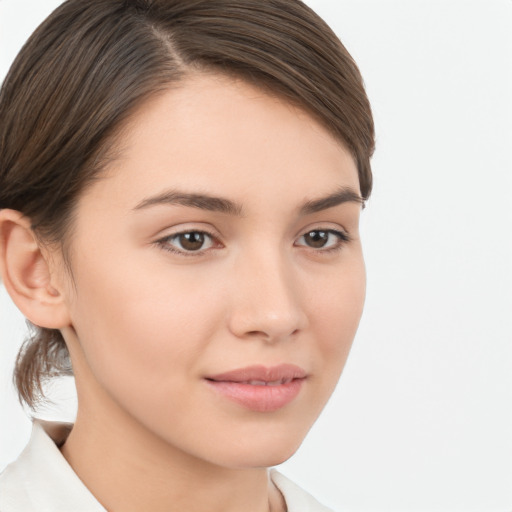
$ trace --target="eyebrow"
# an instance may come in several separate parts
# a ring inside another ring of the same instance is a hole
[[[174,190],[170,190],[158,195],[144,199],[134,207],[134,210],[140,210],[159,205],[178,205],[222,213],[235,216],[242,216],[243,209],[242,205],[225,198],[196,193],[188,193]],[[349,202],[354,202],[364,206],[364,200],[357,191],[349,187],[341,187],[339,190],[327,196],[317,199],[306,201],[299,209],[299,215],[307,215],[315,213]]]
[[[354,202],[360,204],[364,209],[365,202],[361,195],[353,189],[349,187],[341,187],[338,191],[325,197],[308,201],[300,208],[300,215],[306,215],[319,212],[348,202]]]
[[[224,198],[216,197],[204,194],[179,192],[171,190],[155,196],[142,200],[133,210],[138,210],[157,205],[179,205],[228,214],[228,215],[241,216],[242,210],[242,206],[230,200]]]

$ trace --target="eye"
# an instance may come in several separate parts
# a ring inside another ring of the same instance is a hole
[[[342,245],[350,240],[349,236],[345,232],[329,229],[316,229],[308,232],[301,236],[296,243],[296,245],[309,247],[313,249],[332,250],[340,249]]]
[[[215,246],[214,237],[208,233],[203,231],[188,231],[171,235],[157,241],[157,244],[168,251],[182,254],[201,253]]]

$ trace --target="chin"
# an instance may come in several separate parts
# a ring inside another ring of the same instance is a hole
[[[244,469],[268,467],[279,465],[287,460],[294,455],[299,448],[305,436],[302,432],[299,434],[290,430],[282,431],[267,432],[266,435],[239,437],[223,446],[218,446],[219,450],[213,453],[210,460],[222,466],[237,469]]]
[[[300,446],[300,444],[292,449],[285,450],[282,447],[269,449],[264,454],[261,450],[250,453],[246,452],[239,454],[234,454],[228,458],[224,457],[219,465],[225,467],[232,469],[244,469],[267,468],[280,465],[292,457]]]
[[[277,466],[285,462],[293,456],[296,452],[300,446],[300,444],[292,450],[286,451],[282,451],[279,453],[275,453],[269,454],[265,459],[254,461],[257,463],[252,467],[270,467]]]

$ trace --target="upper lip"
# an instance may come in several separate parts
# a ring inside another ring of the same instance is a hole
[[[306,371],[300,367],[292,364],[282,364],[276,366],[268,367],[261,365],[257,365],[245,367],[206,377],[208,380],[220,382],[251,383],[255,382],[268,383],[283,383],[290,382],[295,379],[304,379],[307,375]]]

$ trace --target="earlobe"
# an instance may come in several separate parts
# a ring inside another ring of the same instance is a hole
[[[3,282],[9,294],[14,302],[27,319],[37,326],[55,329],[60,329],[70,324],[69,315],[62,291],[52,281],[52,275],[47,257],[42,250],[31,228],[30,220],[17,211],[2,208],[0,212],[0,270]]]

